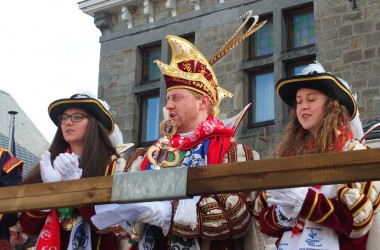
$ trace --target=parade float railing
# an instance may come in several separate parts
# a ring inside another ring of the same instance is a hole
[[[52,183],[24,185],[0,188],[0,213],[40,209],[111,203],[129,203],[146,201],[180,199],[196,195],[209,194],[290,187],[307,186],[376,180],[380,180],[380,149],[368,149],[368,150],[300,156],[284,158],[212,165],[193,168],[186,168],[182,167],[141,172],[122,173],[111,176],[98,177]]]

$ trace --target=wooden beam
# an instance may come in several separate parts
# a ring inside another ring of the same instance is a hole
[[[370,180],[380,180],[380,149],[370,149],[358,151],[301,156],[236,163],[220,164],[187,169],[187,196],[206,194],[220,193],[302,186],[311,186],[319,184],[328,184],[352,182]],[[169,185],[173,188],[179,187],[177,182],[183,179],[162,177],[155,171],[147,171],[139,174],[140,181],[125,188],[120,187],[120,181],[126,184],[129,178],[137,178],[131,173],[118,174],[115,180],[110,176],[89,178],[78,180],[53,183],[24,185],[13,187],[0,188],[0,212],[10,212],[40,209],[120,202],[126,203],[147,200],[163,200],[162,192],[155,193],[154,190],[165,190]],[[141,199],[133,195],[124,196],[120,190],[127,189],[123,192],[133,192],[138,189],[141,193],[141,182],[151,186],[152,182],[146,183],[146,180],[155,181],[153,189],[146,189],[141,194]],[[174,192],[168,195],[169,199],[183,198],[183,192],[176,193]],[[133,197],[129,199],[124,197]],[[172,171],[168,169],[164,171]]]
[[[332,184],[372,180],[380,180],[380,149],[370,149],[365,150],[335,153],[330,153],[273,159],[216,165],[204,166],[188,169],[188,185],[187,194],[191,196],[207,193],[222,193],[240,191],[271,189],[302,186],[311,186],[323,184]]]
[[[109,203],[111,199],[112,191],[112,176],[105,176],[103,177],[85,178],[80,180],[76,180],[60,182],[22,185],[17,186],[0,188],[0,212],[12,212],[30,210],[36,210],[49,208],[68,207],[82,205]]]

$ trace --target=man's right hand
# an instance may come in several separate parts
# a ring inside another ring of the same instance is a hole
[[[50,158],[51,157],[51,153],[48,151],[45,152],[45,153],[41,155],[40,166],[41,177],[44,183],[55,182],[61,181],[63,179],[62,178],[59,172],[53,168]]]

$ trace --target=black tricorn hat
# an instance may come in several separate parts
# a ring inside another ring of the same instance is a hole
[[[103,105],[101,101],[95,98],[93,98],[86,94],[75,94],[69,98],[56,100],[49,105],[48,110],[49,115],[54,124],[58,126],[59,125],[58,116],[63,114],[66,109],[73,108],[77,108],[85,110],[87,112],[101,123],[104,124],[103,125],[110,134],[113,132],[114,126],[114,121],[112,117],[107,108]]]
[[[329,73],[314,73],[304,75],[300,75],[284,78],[279,80],[276,85],[276,90],[280,97],[289,107],[293,109],[295,108],[296,96],[297,91],[302,88],[306,88],[315,89],[323,92],[330,97],[335,98],[340,104],[345,106],[349,113],[351,121],[355,117],[357,110],[357,105],[354,97],[347,86],[340,79]]]

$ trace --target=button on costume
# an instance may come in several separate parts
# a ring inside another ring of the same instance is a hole
[[[377,249],[370,246],[367,241],[368,237],[368,232],[371,227],[374,214],[378,212],[380,186],[378,181],[372,182],[353,183],[336,185],[327,185],[264,191],[260,192],[255,202],[255,209],[254,213],[257,224],[263,233],[278,238],[278,249],[287,250],[313,249],[320,250]],[[289,107],[293,108],[297,90],[301,88],[317,89],[334,98],[347,109],[351,120],[351,130],[357,129],[352,121],[358,121],[356,101],[350,91],[347,83],[327,72],[317,63],[306,68],[301,75],[282,79],[276,84],[278,94]],[[343,127],[338,127],[338,143],[334,148],[334,152],[366,149],[366,146],[355,140],[352,131],[343,137]],[[305,151],[311,150],[311,144],[305,145]]]
[[[0,148],[0,165],[2,169],[0,177],[0,187],[4,187],[13,186],[20,184],[22,180],[23,162],[17,158],[12,155],[9,151],[2,148]],[[17,222],[17,214],[0,214],[0,249],[4,249],[9,248],[10,232],[8,227],[14,226]]]
[[[118,223],[131,234],[132,239],[135,239],[134,249],[237,249],[236,244],[243,246],[243,249],[262,249],[262,236],[251,219],[256,192],[240,192],[224,194],[204,195],[177,201],[150,202],[135,204],[120,204],[118,208],[104,213],[115,213],[127,221],[112,221]],[[160,61],[155,61],[165,77],[166,87],[168,92],[174,89],[187,89],[210,97],[212,106],[215,115],[209,115],[207,119],[202,121],[194,131],[182,134],[176,133],[169,137],[170,147],[175,149],[180,157],[177,166],[193,167],[232,162],[258,160],[260,156],[247,145],[236,143],[233,137],[238,126],[248,106],[237,116],[223,122],[214,116],[219,113],[219,103],[223,98],[232,97],[231,93],[220,87],[210,63],[191,43],[180,37],[168,35],[167,40],[172,49],[172,58],[169,65],[165,64]],[[154,170],[162,159],[168,160],[169,164],[172,159],[163,157],[159,151],[139,149],[127,161],[128,171],[163,171],[161,170]],[[94,215],[93,220],[105,226],[100,219],[103,214]],[[255,31],[266,22],[255,25],[258,18],[256,15],[253,27]],[[153,145],[154,149],[158,149],[163,142],[161,139]],[[130,216],[131,212],[139,210],[144,212],[137,216]],[[221,58],[217,57],[209,61],[216,61]],[[165,135],[166,129],[160,131]],[[224,48],[226,52],[232,48]]]

